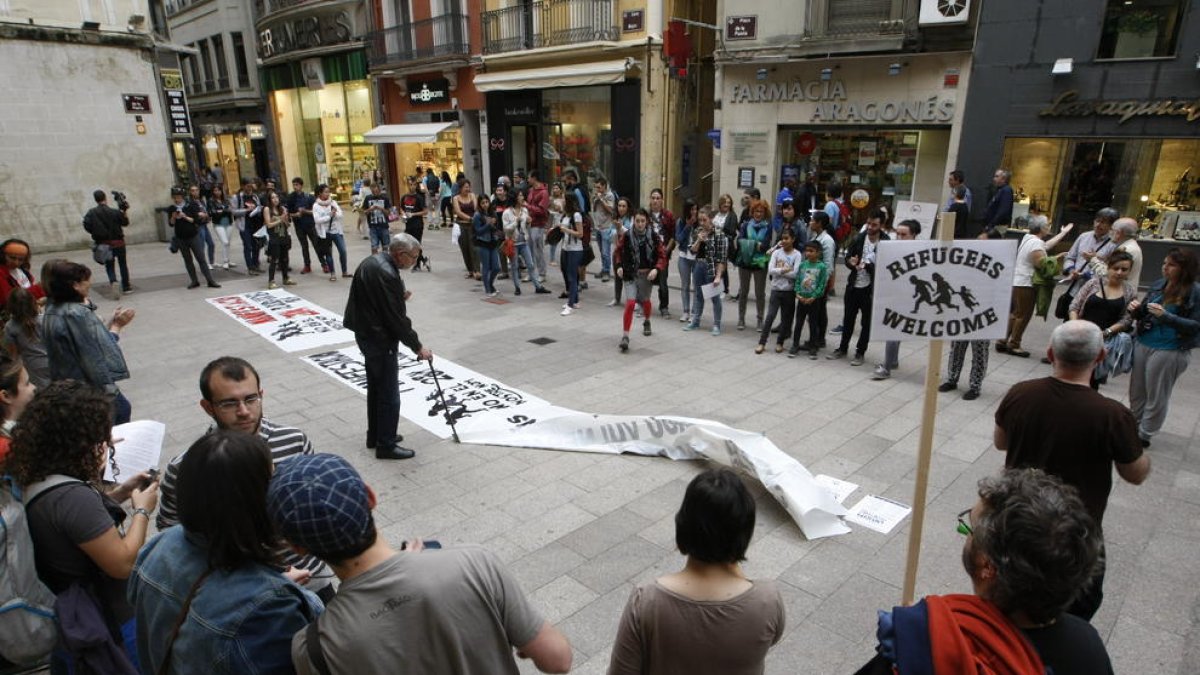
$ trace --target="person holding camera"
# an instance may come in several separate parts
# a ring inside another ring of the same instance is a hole
[[[185,201],[183,189],[172,188],[173,205],[170,209],[169,223],[174,230],[176,245],[183,259],[190,280],[189,289],[200,287],[196,272],[196,262],[199,262],[199,267],[210,288],[221,288],[212,276],[205,258],[204,245],[199,229],[206,223],[207,215],[196,201]]]
[[[113,195],[119,208],[108,206],[106,193],[98,188],[92,194],[97,205],[86,213],[83,219],[83,227],[91,236],[94,243],[93,249],[97,262],[104,264],[110,286],[115,288],[117,280],[115,267],[119,265],[121,282],[120,292],[127,294],[133,292],[127,263],[126,248],[122,230],[130,224],[127,215],[129,204],[122,193],[114,191]]]
[[[1135,349],[1129,389],[1130,407],[1138,423],[1138,434],[1143,447],[1149,447],[1152,438],[1162,427],[1168,411],[1171,393],[1176,381],[1189,366],[1191,350],[1200,342],[1200,286],[1197,282],[1197,257],[1191,250],[1176,248],[1168,252],[1162,266],[1163,277],[1151,286],[1144,300],[1134,300],[1127,305],[1131,317],[1136,323]]]

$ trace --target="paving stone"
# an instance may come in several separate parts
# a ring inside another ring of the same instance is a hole
[[[563,575],[538,589],[528,594],[535,607],[541,612],[546,620],[556,624],[569,617],[595,600],[600,596],[568,575]]]
[[[598,593],[605,593],[628,581],[634,581],[641,572],[663,558],[669,552],[639,537],[634,536],[620,542],[592,558],[587,564],[577,567],[570,573],[572,577]]]

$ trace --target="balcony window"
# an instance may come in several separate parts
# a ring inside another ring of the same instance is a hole
[[[828,2],[827,8],[828,16],[826,34],[831,36],[846,35],[879,35],[879,23],[891,19],[893,0],[837,0]]]
[[[241,32],[233,32],[231,35],[231,45],[233,49],[237,76],[238,88],[250,88],[250,82],[246,48],[243,37]]]
[[[1108,0],[1098,54],[1099,59],[1123,59],[1169,57],[1175,55],[1185,0]]]
[[[219,35],[215,35],[211,37],[213,53],[215,60],[217,80],[217,90],[224,91],[229,89],[229,76],[226,57],[223,42],[223,36]]]
[[[519,4],[509,7],[483,13],[481,20],[485,54],[500,53],[524,49],[567,45],[598,41],[615,41],[618,36],[612,0],[520,0]]]
[[[457,55],[465,57],[470,55],[467,16],[460,12],[453,12],[417,21],[404,21],[397,25],[368,34],[368,59],[371,66],[393,65],[410,61]]]

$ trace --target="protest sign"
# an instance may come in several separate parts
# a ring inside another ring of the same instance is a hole
[[[876,279],[872,312],[871,338],[875,340],[920,341],[937,339],[974,340],[1005,337],[1011,300],[1014,262],[1017,242],[1012,240],[894,241],[879,242],[875,269]]]
[[[287,352],[296,352],[318,347],[325,347],[354,341],[353,333],[342,326],[342,317],[285,290],[275,289],[209,298],[208,302],[240,323]]]

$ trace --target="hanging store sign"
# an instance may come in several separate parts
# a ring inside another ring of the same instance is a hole
[[[1118,124],[1122,124],[1136,117],[1161,116],[1174,116],[1185,117],[1187,122],[1193,122],[1200,118],[1200,99],[1194,100],[1179,99],[1174,97],[1149,100],[1139,100],[1135,99],[1115,100],[1094,99],[1080,100],[1078,90],[1070,90],[1060,95],[1046,108],[1039,112],[1040,117],[1073,117],[1110,116],[1118,118]]]
[[[421,105],[444,104],[449,101],[449,84],[448,79],[443,78],[429,81],[418,82],[408,81],[409,102],[413,105]]]
[[[168,120],[168,125],[171,135],[189,137],[193,135],[193,131],[185,93],[183,87],[183,78],[180,69],[160,69],[160,75]]]

